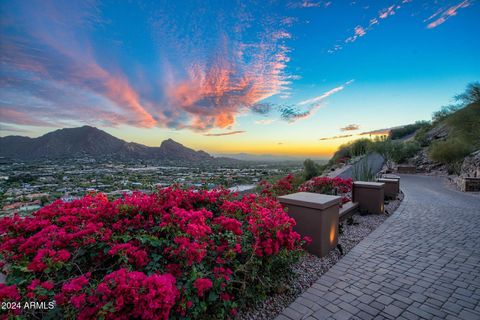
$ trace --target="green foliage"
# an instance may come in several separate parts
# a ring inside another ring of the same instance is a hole
[[[473,103],[480,103],[480,82],[475,82],[468,84],[466,89],[464,93],[455,96],[455,100],[460,103],[464,105],[467,105]]]
[[[440,110],[433,113],[432,116],[432,124],[436,124],[446,119],[448,116],[462,108],[462,105],[450,105],[448,106],[443,106]]]
[[[333,165],[339,162],[340,159],[348,159],[352,157],[350,146],[347,144],[339,146],[338,150],[337,150],[329,161],[328,165]]]
[[[359,156],[366,154],[371,150],[372,140],[366,138],[362,138],[346,144],[340,146],[331,159],[330,158],[329,164],[332,165],[338,163],[342,159],[348,159],[352,157]]]
[[[472,103],[465,107],[450,115],[445,121],[448,126],[450,130],[449,135],[449,139],[452,138],[460,141],[464,144],[469,144],[476,148],[480,148],[480,103]]]
[[[429,127],[430,123],[427,121],[418,121],[413,124],[411,124],[404,126],[400,128],[392,129],[390,133],[390,137],[392,140],[399,139],[400,139],[408,135],[413,133],[418,130],[422,128]]]
[[[433,160],[447,165],[449,172],[454,173],[452,172],[458,173],[459,166],[459,162],[461,162],[465,156],[471,153],[475,149],[469,144],[461,139],[453,138],[443,141],[438,141],[434,143],[429,147],[428,152],[429,157]]]
[[[427,132],[431,129],[431,125],[420,128],[416,133],[414,139],[421,147],[427,147],[430,143],[430,142],[427,138]]]
[[[415,155],[420,149],[420,145],[416,142],[409,142],[411,141],[403,143],[401,142],[392,142],[392,144],[389,157],[390,156],[391,160],[395,162],[396,163],[403,163],[407,160]]]
[[[374,152],[378,153],[384,157],[386,159],[388,159],[391,150],[392,142],[391,140],[383,136],[375,138],[373,142],[369,145],[369,148],[368,152]]]
[[[353,170],[352,175],[354,181],[374,181],[375,179],[375,173],[374,173],[372,168],[369,164],[368,161],[360,161],[357,165],[353,166]]]
[[[306,159],[303,164],[304,166],[304,176],[305,180],[310,180],[310,179],[319,175],[320,175],[320,169],[318,165],[312,160],[310,159]]]
[[[403,141],[393,141],[389,139],[377,139],[372,142],[370,148],[370,152],[376,152],[383,156],[387,162],[403,163],[404,162],[415,155],[420,149],[420,145],[415,141],[401,142]]]
[[[355,140],[350,146],[351,154],[354,156],[358,156],[365,155],[368,151],[372,142],[370,139],[366,138],[362,138],[362,139]]]

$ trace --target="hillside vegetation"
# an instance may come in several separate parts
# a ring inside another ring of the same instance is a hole
[[[464,158],[476,150],[480,150],[480,83],[472,83],[467,86],[465,92],[455,97],[456,104],[443,107],[438,111],[434,112],[430,121],[419,121],[405,126],[392,129],[389,136],[378,137],[374,139],[362,138],[340,146],[327,164],[320,164],[308,159],[304,160],[304,169],[292,175],[289,183],[296,188],[306,181],[326,173],[338,166],[349,162],[353,158],[366,155],[375,152],[381,155],[390,169],[395,165],[409,162],[421,164],[419,169],[428,171],[443,167],[450,173],[458,173]],[[370,180],[374,175],[367,163],[354,170],[354,180]],[[273,184],[278,183],[283,176],[277,176],[269,179],[268,183]]]
[[[446,165],[449,173],[458,173],[462,162],[465,157],[475,151],[480,149],[480,83],[474,83],[469,85],[464,93],[456,97],[457,103],[456,105],[445,107],[433,114],[431,129],[426,132],[418,132],[415,138],[423,143],[421,144],[427,148],[428,157],[432,160]],[[432,133],[438,132],[442,130],[446,131],[446,134],[435,137]]]
[[[388,166],[408,162],[415,156],[423,157],[424,162],[435,162],[437,166],[445,166],[449,173],[457,173],[464,158],[476,150],[480,149],[480,83],[472,83],[467,86],[465,92],[455,97],[456,104],[443,107],[438,111],[433,113],[431,121],[420,121],[401,127],[392,129],[388,137],[380,137],[373,140],[365,138],[359,139],[340,146],[329,162],[330,166],[340,163],[345,163],[348,159],[374,152],[381,154],[385,159]]]

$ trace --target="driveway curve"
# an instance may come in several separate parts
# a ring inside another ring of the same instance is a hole
[[[397,211],[383,224],[361,242],[277,317],[277,320],[318,319],[480,319],[480,196],[461,192],[446,188],[444,178],[418,175],[401,175],[401,188],[405,194],[405,199]]]

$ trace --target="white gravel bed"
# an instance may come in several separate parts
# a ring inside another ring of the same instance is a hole
[[[343,257],[336,248],[326,256],[322,258],[317,257],[308,253],[301,257],[298,263],[293,266],[295,276],[293,280],[286,284],[286,290],[280,293],[271,296],[262,303],[256,306],[241,311],[236,319],[245,320],[267,320],[274,319],[283,309],[289,305],[303,292],[312,286],[316,280],[338,261]],[[339,236],[339,243],[343,247],[344,254],[348,253],[351,249],[387,219],[389,215],[368,215],[362,216],[356,213],[353,217],[354,223],[350,225],[345,222],[343,224],[343,232]],[[388,214],[392,214],[399,206],[403,198],[403,194],[400,194],[397,200],[390,201],[385,205],[385,209]]]

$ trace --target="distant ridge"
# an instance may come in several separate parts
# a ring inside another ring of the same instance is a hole
[[[147,159],[163,161],[210,161],[216,159],[203,151],[196,151],[170,139],[163,141],[159,147],[151,147],[136,143],[124,141],[109,134],[97,128],[89,126],[81,126],[83,127],[59,129],[46,134],[37,138],[32,138],[20,136],[8,136],[0,138],[0,156],[8,158],[27,160],[72,158],[85,156],[96,158],[114,157],[118,159]]]

